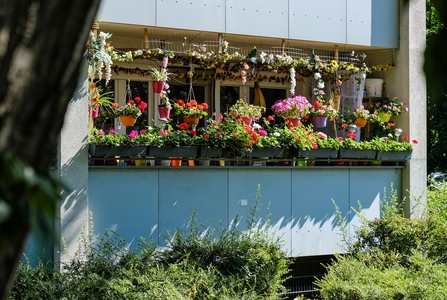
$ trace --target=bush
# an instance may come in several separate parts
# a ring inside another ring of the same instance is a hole
[[[350,252],[346,255],[336,255],[337,260],[330,265],[326,266],[328,273],[316,283],[322,299],[356,299],[360,300],[369,299],[447,299],[447,267],[446,262],[447,240],[446,236],[447,228],[446,221],[447,189],[428,191],[426,215],[424,219],[417,218],[405,219],[402,207],[403,203],[398,204],[396,191],[392,191],[390,199],[381,200],[382,220],[365,220],[361,210],[355,212],[362,218],[362,224],[355,234],[355,238],[346,247]],[[340,225],[346,226],[339,214]],[[344,240],[349,241],[345,236]]]
[[[191,218],[189,233],[185,236],[178,229],[168,242],[168,247],[160,247],[142,238],[137,250],[129,250],[126,241],[117,234],[106,231],[97,241],[93,241],[93,233],[81,235],[78,252],[71,261],[63,265],[63,272],[55,272],[51,263],[45,264],[40,261],[36,268],[31,268],[29,263],[20,264],[10,299],[171,299],[281,299],[280,293],[285,290],[283,283],[286,279],[289,262],[281,248],[282,242],[269,234],[269,224],[261,229],[255,215],[259,202],[260,195],[258,189],[258,195],[252,210],[248,230],[243,232],[237,229],[238,220],[234,220],[229,229],[213,227],[200,232],[195,213]]]

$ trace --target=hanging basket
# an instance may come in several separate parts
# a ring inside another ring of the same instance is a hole
[[[357,118],[355,121],[356,125],[359,127],[365,127],[365,126],[367,123],[367,119],[361,118]]]
[[[183,119],[183,121],[189,125],[193,126],[197,126],[199,122],[200,118],[198,116],[196,117],[184,116]]]
[[[137,119],[132,116],[133,115],[128,115],[126,116],[120,116],[121,123],[125,126],[127,127],[132,126],[135,124],[136,120]]]
[[[380,118],[382,122],[389,122],[390,118],[391,118],[391,114],[390,113],[380,112],[379,111],[378,115]]]

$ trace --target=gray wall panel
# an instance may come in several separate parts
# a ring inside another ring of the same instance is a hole
[[[273,5],[271,1],[247,0],[243,1],[237,0],[226,0],[226,32],[228,33],[249,35],[258,36],[285,38],[289,35],[288,28],[288,0],[276,0]]]
[[[367,45],[371,45],[372,14],[371,7],[371,2],[374,0],[364,0],[360,1],[356,0],[347,0],[347,17],[346,21],[347,25],[346,28],[347,32],[346,41],[348,44]]]
[[[289,0],[289,38],[292,39],[326,42],[341,43],[346,43],[346,1],[342,0],[332,1],[334,0],[315,0],[311,1],[303,0]]]
[[[399,48],[399,38],[400,36],[399,31],[400,27],[399,26],[400,22],[399,15],[400,15],[399,8],[399,0],[373,0],[372,3],[372,26],[371,31],[372,35],[371,40],[371,46],[381,46],[393,48]]]
[[[208,31],[215,32],[225,32],[225,0],[196,0],[192,1],[178,0],[157,0],[157,26],[167,27]]]
[[[157,0],[134,0],[130,1],[114,0],[102,0],[98,13],[98,15],[101,21],[116,23],[131,24],[151,26],[156,26],[156,4]]]

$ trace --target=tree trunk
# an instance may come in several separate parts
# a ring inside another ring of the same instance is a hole
[[[65,113],[78,81],[80,65],[86,50],[88,34],[97,11],[100,0],[61,1],[57,0],[0,0],[0,173],[1,182],[9,174],[17,174],[18,170],[13,168],[19,166],[6,156],[8,151],[29,166],[43,179],[48,178],[49,168],[63,123]],[[16,177],[9,177],[8,185],[0,183],[0,299],[7,299],[14,277],[16,268],[29,233],[32,228],[30,219],[34,210],[31,203],[37,198],[34,194],[36,186],[26,181],[28,174],[24,168],[21,172],[23,181],[12,182]],[[48,211],[56,212],[55,202],[49,198],[47,203],[37,203],[39,207],[47,205],[54,207]]]

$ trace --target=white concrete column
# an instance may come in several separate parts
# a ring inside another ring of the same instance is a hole
[[[55,226],[60,243],[55,243],[54,250],[54,262],[66,261],[70,259],[78,248],[78,240],[83,230],[88,235],[89,216],[88,205],[88,105],[87,89],[88,87],[87,74],[87,59],[84,57],[78,85],[68,107],[60,137],[60,158],[58,166],[58,172],[62,181],[70,190],[62,194],[62,201],[60,207],[59,215],[55,222]],[[68,250],[65,254],[64,250],[64,245]]]
[[[427,103],[426,81],[423,69],[426,40],[426,0],[412,0],[405,4],[401,4],[400,17],[400,48],[397,52],[396,61],[397,66],[395,74],[396,81],[395,88],[397,93],[403,101],[408,103],[409,112],[400,116],[403,123],[402,129],[406,132],[411,140],[417,140],[419,145],[415,145],[411,160],[407,162],[406,167],[403,173],[403,194],[406,198],[405,213],[410,217],[415,217],[423,214],[426,203],[427,153],[427,136],[426,119]]]

